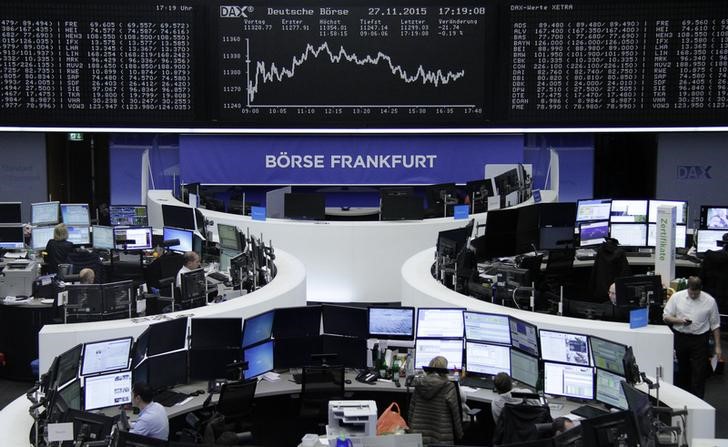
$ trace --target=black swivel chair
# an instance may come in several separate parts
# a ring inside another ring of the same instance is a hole
[[[345,371],[344,366],[338,365],[329,365],[327,366],[304,366],[302,370],[301,396],[299,416],[305,419],[314,420],[319,424],[328,422],[328,402],[331,400],[340,400],[344,399]]]
[[[254,406],[255,391],[257,386],[257,379],[245,381],[230,382],[223,385],[220,391],[220,396],[213,415],[208,421],[202,424],[202,437],[205,443],[214,444],[219,442],[223,439],[232,439],[239,444],[249,442],[252,438],[252,417]]]
[[[724,317],[728,312],[728,248],[724,248],[716,251],[710,251],[706,252],[702,265],[701,276],[703,283],[703,289],[714,297],[718,305],[721,316]]]
[[[609,238],[598,247],[589,281],[590,300],[597,302],[604,302],[608,300],[608,289],[617,277],[630,276],[630,266],[625,252],[616,239]]]
[[[529,441],[533,441],[548,436],[540,431],[537,424],[541,424],[553,422],[549,407],[544,405],[530,405],[526,403],[520,404],[506,404],[503,409],[499,420],[496,426],[493,438],[493,445],[498,446]]]
[[[80,275],[73,273],[73,264],[58,264],[57,271],[57,277],[58,279],[67,283],[75,283],[80,282]]]
[[[545,296],[546,300],[559,300],[560,296],[560,286],[566,286],[573,281],[573,267],[575,256],[575,249],[572,247],[555,250],[550,249],[545,269],[541,277],[541,283],[536,286]]]

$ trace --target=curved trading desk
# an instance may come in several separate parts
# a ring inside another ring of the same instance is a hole
[[[464,307],[469,310],[510,315],[536,325],[540,329],[546,329],[592,335],[627,345],[631,345],[641,370],[652,376],[660,365],[663,369],[660,396],[664,403],[674,408],[681,408],[686,405],[690,411],[688,423],[689,439],[696,437],[713,438],[715,428],[715,409],[704,401],[685,391],[671,385],[673,374],[673,335],[668,327],[652,325],[637,329],[630,329],[628,323],[621,323],[579,319],[532,312],[502,306],[463,295],[447,288],[433,278],[430,272],[434,257],[434,247],[419,253],[409,259],[402,267],[402,305],[421,307]]]
[[[257,222],[250,217],[200,209],[207,220],[212,221],[209,228],[216,236],[218,223],[238,226],[256,236],[262,234],[265,240],[270,240],[302,261],[306,268],[307,280],[307,299],[313,301],[342,302],[390,302],[399,300],[400,284],[399,269],[409,257],[435,243],[438,232],[465,226],[468,221],[450,218],[434,218],[417,221],[298,221],[286,219],[269,219]],[[149,190],[147,202],[149,222],[155,229],[163,226],[161,205],[188,206],[174,198],[170,190]],[[552,191],[541,191],[542,201],[551,202],[556,201],[556,193]],[[471,215],[479,223],[485,223],[486,213]],[[534,200],[530,199],[519,206],[532,205]]]

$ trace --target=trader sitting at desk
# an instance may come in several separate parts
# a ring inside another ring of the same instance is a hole
[[[74,246],[72,242],[68,241],[68,230],[65,224],[61,223],[54,227],[53,239],[48,241],[45,250],[46,253],[45,258],[46,272],[49,274],[58,272],[58,264],[66,263],[69,252],[70,253],[74,250]]]
[[[183,274],[200,268],[200,256],[196,252],[192,251],[184,252],[183,259],[183,265],[177,274],[175,283],[177,287],[181,287],[181,275]]]
[[[153,402],[153,393],[151,388],[145,383],[135,383],[132,388],[132,404],[140,409],[139,417],[129,431],[132,433],[163,440],[168,440],[169,430],[169,423],[166,412],[163,406],[157,402]]]
[[[494,422],[497,424],[503,409],[506,403],[511,404],[519,404],[523,402],[523,399],[514,397],[512,396],[512,392],[521,393],[531,393],[531,391],[526,389],[512,389],[512,378],[506,372],[499,372],[493,380],[494,390],[498,395],[491,403],[491,409]],[[540,402],[533,400],[528,400],[525,402],[529,405],[540,405]]]
[[[80,282],[82,284],[94,284],[95,278],[95,273],[93,269],[89,268],[84,268],[79,272]]]

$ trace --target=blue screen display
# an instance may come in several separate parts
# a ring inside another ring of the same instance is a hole
[[[274,315],[274,311],[270,311],[250,318],[245,319],[243,328],[242,347],[247,347],[268,339],[271,337]]]
[[[273,340],[251,347],[244,350],[244,360],[248,362],[248,370],[244,371],[245,379],[253,378],[272,370],[274,366],[273,355]]]
[[[175,239],[179,239],[180,243],[174,246],[170,246],[169,249],[175,251],[184,252],[193,251],[193,231],[169,227],[163,227],[163,240],[165,241]]]

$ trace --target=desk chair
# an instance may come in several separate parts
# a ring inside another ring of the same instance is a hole
[[[80,282],[80,275],[73,273],[73,264],[58,264],[58,270],[57,275],[58,279],[67,283],[75,283]]]
[[[527,441],[534,441],[546,436],[538,429],[537,424],[551,423],[553,420],[548,406],[539,406],[524,403],[520,404],[505,404],[498,422],[496,426],[493,438],[493,445],[498,446]]]
[[[252,440],[252,417],[257,379],[245,381],[229,382],[222,386],[219,399],[212,416],[200,425],[203,441],[210,444],[221,443],[230,439],[238,444]]]
[[[625,251],[619,245],[618,240],[610,238],[600,245],[597,251],[591,272],[589,282],[589,290],[591,299],[596,302],[603,302],[608,300],[608,289],[617,277],[630,276],[630,268]]]
[[[715,298],[719,308],[719,312],[723,318],[728,314],[728,249],[724,248],[720,250],[706,252],[702,265],[701,274],[701,278],[703,282],[703,290]]]
[[[564,285],[571,282],[572,278],[575,255],[575,249],[570,247],[557,250],[550,250],[545,270],[543,272],[541,284],[536,286],[545,294],[545,299],[558,300],[560,296],[560,286]]]
[[[146,447],[159,446],[167,446],[168,442],[167,441],[149,437],[120,430],[116,430],[113,435],[111,445],[115,447],[129,447],[142,446]]]
[[[330,365],[328,366],[304,366],[302,370],[301,396],[299,416],[308,419],[313,419],[318,423],[327,423],[328,419],[328,402],[331,400],[340,400],[344,399],[345,376],[345,370],[343,365]]]

